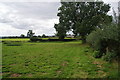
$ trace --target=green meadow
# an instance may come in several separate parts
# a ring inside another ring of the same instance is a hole
[[[93,57],[94,52],[93,52],[92,48],[90,48],[88,44],[81,44],[81,41],[63,42],[35,42],[37,43],[31,42],[11,42],[11,40],[2,43],[2,77],[5,78],[114,78],[118,77],[118,68],[117,63],[111,63],[104,61],[101,59],[97,59]]]

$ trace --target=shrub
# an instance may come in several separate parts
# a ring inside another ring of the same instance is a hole
[[[95,50],[99,50],[101,46],[100,42],[101,40],[101,35],[102,31],[100,29],[96,29],[98,30],[92,32],[92,33],[88,35],[86,41],[87,39],[87,41]]]
[[[95,57],[99,57],[104,55],[102,54],[105,53],[109,51],[111,52],[112,51],[116,51],[115,55],[116,54],[117,55],[119,51],[118,52],[119,48],[119,38],[118,31],[119,33],[118,28],[118,26],[114,24],[108,24],[110,25],[105,25],[100,28],[97,28],[96,31],[94,31],[87,36],[87,41],[94,49],[99,51],[99,53],[95,53]]]
[[[107,52],[106,55],[103,56],[103,60],[110,62],[114,59],[118,57],[117,56],[115,52],[114,51],[112,52]]]
[[[102,57],[103,53],[102,55],[99,51],[94,51],[93,57],[98,58]]]
[[[87,42],[91,44],[93,46],[97,48],[101,48],[100,47],[99,45],[102,44],[100,42],[104,40],[106,41],[109,40],[113,40],[118,41],[118,35],[119,37],[118,32],[118,26],[114,25],[116,24],[112,24],[110,25],[105,25],[101,28],[96,29],[96,31],[94,31],[87,36]]]
[[[34,42],[38,41],[38,37],[34,36],[30,38],[30,41]]]

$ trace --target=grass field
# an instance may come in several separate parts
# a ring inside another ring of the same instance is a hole
[[[0,39],[0,41],[29,41],[31,39],[27,38],[9,38],[5,39]]]
[[[0,39],[0,41],[29,41],[31,39],[27,38],[7,38],[3,39]],[[53,39],[58,39],[58,37],[54,37],[56,38],[53,37],[49,38],[39,38],[44,40]],[[67,39],[76,39],[74,38],[64,38]]]
[[[1,66],[3,71],[2,76],[3,74],[3,78],[9,77],[30,78],[114,78],[118,77],[118,73],[117,72],[118,70],[117,63],[109,63],[101,59],[97,59],[92,56],[93,54],[93,50],[86,44],[81,44],[81,41],[75,41],[71,42],[41,42],[37,43],[23,42],[16,42],[6,43],[2,45],[2,66]],[[12,44],[21,44],[19,45],[11,45]],[[10,45],[8,45],[9,43]]]

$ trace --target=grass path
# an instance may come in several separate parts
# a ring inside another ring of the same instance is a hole
[[[76,41],[77,42],[58,42],[32,43],[23,42],[21,46],[8,46],[5,44],[3,44],[2,48],[3,62],[2,66],[3,72],[3,77],[13,77],[32,78],[30,77],[39,78],[96,78],[113,77],[111,78],[117,77],[117,67],[116,63],[110,63],[106,62],[101,59],[96,59],[93,57],[92,56],[93,52],[91,48],[87,45],[86,44],[82,45],[80,42]]]

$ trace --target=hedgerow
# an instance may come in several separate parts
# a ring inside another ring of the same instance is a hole
[[[87,41],[94,49],[95,50],[96,50],[100,53],[95,53],[95,56],[93,57],[99,58],[97,57],[102,57],[104,53],[104,56],[105,54],[107,58],[111,60],[107,60],[109,61],[112,60],[110,59],[116,57],[110,54],[110,52],[111,54],[113,50],[114,51],[114,55],[117,55],[118,57],[119,49],[119,43],[120,45],[119,37],[120,35],[118,35],[119,31],[118,26],[115,24],[110,24],[108,25],[104,25],[100,28],[98,28],[87,36]]]

